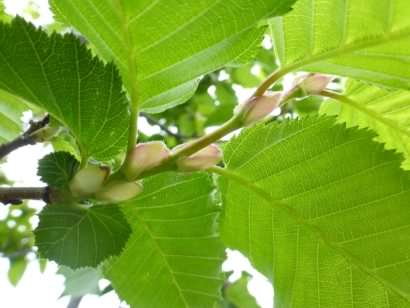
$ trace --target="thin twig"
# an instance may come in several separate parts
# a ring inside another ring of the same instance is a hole
[[[279,69],[275,71],[265,79],[262,83],[255,91],[253,95],[254,97],[261,96],[276,82],[290,71],[288,70],[283,69]]]
[[[69,302],[67,306],[67,308],[78,308],[83,297],[84,296],[75,296],[77,297],[71,296]]]
[[[21,147],[28,145],[33,145],[38,141],[34,138],[34,134],[38,131],[46,126],[49,122],[49,115],[46,115],[44,118],[38,121],[31,121],[28,129],[22,134],[13,140],[7,143],[0,145],[0,160],[6,156],[13,151]]]
[[[189,139],[185,136],[181,135],[182,134],[172,132],[167,126],[161,123],[160,122],[149,115],[145,113],[141,113],[140,116],[144,117],[148,122],[150,124],[159,126],[161,130],[165,132],[167,134],[175,138],[179,143],[183,143],[186,139]]]

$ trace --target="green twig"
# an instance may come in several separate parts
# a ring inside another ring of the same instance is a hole
[[[262,96],[272,85],[289,72],[289,70],[287,69],[278,69],[275,71],[265,79],[262,83],[255,91],[253,95],[254,96]]]
[[[232,132],[242,127],[242,121],[240,117],[234,116],[228,121],[223,125],[213,132],[200,138],[188,143],[183,147],[175,151],[159,166],[143,173],[138,178],[143,178],[149,176],[162,172],[176,169],[176,163],[179,158],[189,156],[195,153],[209,145],[219,140],[223,137]]]

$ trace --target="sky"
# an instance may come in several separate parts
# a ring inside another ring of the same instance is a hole
[[[63,276],[56,274],[58,267],[54,262],[48,262],[45,272],[41,273],[37,261],[30,262],[23,277],[17,287],[13,287],[8,281],[7,275],[8,267],[8,260],[0,257],[0,307],[11,308],[39,307],[44,308],[67,308],[68,297],[59,298],[64,289],[64,280]],[[37,161],[51,151],[51,146],[38,145],[28,146],[19,149],[10,154],[6,162],[0,168],[16,186],[43,186],[37,174]],[[248,285],[249,290],[256,298],[262,308],[273,308],[273,293],[272,286],[266,278],[255,270],[244,256],[238,252],[227,249],[228,258],[223,265],[223,270],[234,272],[230,277],[231,282],[239,278],[242,271],[247,271],[253,277]],[[47,0],[4,0],[7,12],[13,15],[18,14],[23,16],[37,25],[44,25],[52,22],[52,14],[49,9]],[[113,291],[101,297],[88,294],[80,303],[80,308],[106,308],[121,307],[127,307],[118,298]],[[142,117],[139,122],[140,128],[143,132],[150,134],[158,132],[159,128],[150,126]],[[38,8],[41,17],[34,20],[25,10],[30,3]],[[29,202],[30,206],[40,211],[44,204],[40,202]],[[30,113],[25,113],[23,118],[27,123],[30,118]],[[0,207],[0,219],[4,218],[4,208]],[[246,94],[239,89],[235,89],[240,97]],[[35,227],[38,222],[36,218],[32,222]],[[106,285],[108,281],[102,281],[102,286]]]

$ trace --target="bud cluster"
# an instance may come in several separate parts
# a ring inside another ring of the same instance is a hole
[[[85,198],[94,196],[99,200],[107,202],[112,202],[116,203],[125,201],[134,197],[142,191],[142,184],[138,182],[130,182],[117,180],[113,181],[107,180],[110,172],[109,167],[94,165],[91,164],[77,172],[71,181],[69,187],[73,196],[77,198]]]
[[[141,181],[135,181],[143,172],[150,170],[158,166],[173,155],[181,147],[190,146],[186,144],[177,147],[171,152],[163,142],[156,141],[138,144],[129,154],[124,170],[125,180],[112,179],[108,179],[110,171],[108,167],[104,167],[92,164],[82,169],[75,175],[70,183],[70,190],[73,196],[77,198],[95,197],[98,200],[116,203],[125,201],[130,199],[142,192],[143,188]],[[217,145],[212,144],[191,155],[178,158],[175,162],[178,170],[186,172],[208,169],[218,163],[222,158],[222,153]]]

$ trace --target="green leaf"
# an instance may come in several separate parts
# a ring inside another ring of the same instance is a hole
[[[372,141],[374,135],[367,130],[347,129],[342,125],[335,125],[333,118],[312,117],[277,124],[261,125],[245,131],[225,147],[225,159],[229,175],[221,182],[225,208],[222,235],[228,246],[239,250],[248,256],[257,269],[273,280],[275,307],[349,307],[353,305],[359,307],[410,307],[410,245],[410,214],[408,201],[410,197],[410,174],[400,169],[401,156],[383,149],[383,145]]]
[[[142,110],[148,112],[159,112],[188,100],[194,92],[197,85],[197,78],[204,74],[218,69],[236,60],[249,57],[249,50],[254,48],[262,40],[263,27],[257,27],[258,23],[269,17],[286,13],[296,0],[280,0],[276,1],[266,0],[251,1],[247,0],[224,1],[218,0],[204,0],[187,2],[175,0],[114,1],[106,0],[74,0],[72,1],[52,1],[52,6],[56,15],[73,26],[89,39],[101,56],[108,60],[113,59],[120,69],[127,88],[131,90],[133,72],[137,72],[137,84]]]
[[[410,89],[410,72],[409,68],[410,46],[410,5],[408,0],[375,0],[357,1],[335,0],[316,1],[310,0],[299,0],[291,13],[281,18],[274,18],[271,23],[275,49],[283,70],[290,71],[295,69],[321,72],[351,77],[393,87]]]
[[[256,87],[260,84],[262,80],[253,74],[251,71],[254,65],[253,63],[245,65],[244,65],[238,68],[233,69],[231,75],[232,80],[233,82],[242,86],[246,88],[252,88]]]
[[[23,111],[27,110],[28,108],[24,102],[20,99],[4,91],[0,90],[0,143],[7,142],[12,140],[22,133],[23,128],[22,121]]]
[[[128,238],[131,231],[129,226],[118,206],[114,205],[109,205],[93,206],[89,208],[84,208],[59,204],[52,204],[45,207],[39,216],[40,220],[39,225],[34,232],[37,245],[41,256],[57,262],[58,264],[75,268],[88,266],[95,267],[108,257],[119,254],[123,248]]]
[[[64,189],[68,187],[69,183],[79,167],[79,163],[74,156],[66,152],[55,152],[49,154],[44,157],[39,161],[38,174],[42,181],[55,188]]]
[[[338,115],[339,119],[344,122],[349,126],[356,126],[372,128],[378,135],[377,140],[386,144],[386,149],[395,149],[404,154],[406,160],[403,165],[404,168],[410,169],[410,109],[408,108],[410,100],[410,92],[402,90],[387,90],[351,80],[348,85],[344,95],[350,99],[341,103],[335,100],[326,101],[321,108],[321,113],[332,115]]]
[[[216,96],[218,100],[218,104],[215,109],[213,113],[209,115],[206,124],[208,126],[214,125],[218,125],[222,124],[231,118],[233,114],[233,110],[237,104],[237,98],[234,91],[231,87],[232,85],[228,83],[219,83],[216,87]]]
[[[147,179],[144,183],[144,192],[138,198],[123,205],[126,216],[132,225],[133,233],[122,254],[107,264],[104,271],[119,296],[132,306],[139,307],[211,307],[219,298],[223,280],[220,272],[224,256],[224,248],[218,234],[219,209],[215,204],[212,181],[206,174],[198,174],[182,175],[174,173],[164,173]]]
[[[258,308],[259,306],[256,301],[254,297],[249,293],[248,288],[249,276],[244,275],[238,280],[228,286],[225,290],[225,298],[237,308]]]
[[[70,34],[63,36],[55,34],[48,36],[44,31],[37,29],[17,16],[11,24],[0,24],[0,40],[7,43],[0,44],[0,88],[9,92],[45,109],[70,129],[77,141],[84,157],[92,156],[97,159],[106,160],[110,159],[125,147],[128,124],[128,104],[124,94],[121,90],[121,81],[115,68],[112,64],[105,65],[96,58],[92,57],[89,51],[76,37]]]
[[[23,256],[22,258],[12,259],[10,261],[10,266],[8,272],[8,277],[10,282],[13,286],[17,286],[19,282],[23,276],[28,264],[27,260]]]
[[[4,1],[2,0],[0,0],[0,21],[3,22],[9,22],[11,20],[11,16],[9,15],[5,12],[5,8]]]
[[[100,294],[99,281],[103,278],[100,270],[95,268],[87,267],[74,270],[68,267],[60,266],[58,272],[58,274],[64,275],[65,281],[65,288],[62,296],[68,295],[70,296],[77,297],[89,294]]]

